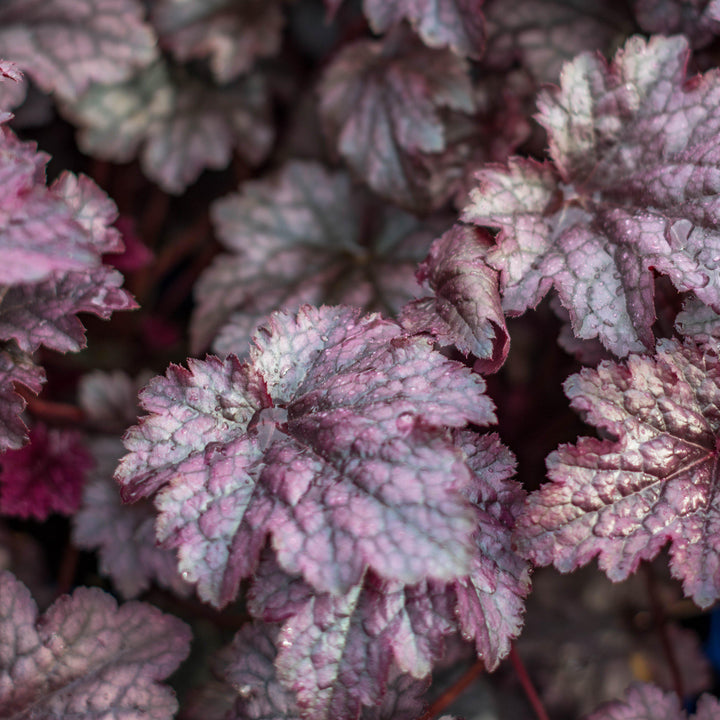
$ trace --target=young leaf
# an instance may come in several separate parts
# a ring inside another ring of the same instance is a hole
[[[566,573],[598,556],[600,568],[615,582],[627,578],[643,559],[652,559],[669,540],[672,574],[683,581],[684,593],[704,608],[720,597],[720,556],[715,538],[720,526],[716,473],[720,428],[720,346],[714,341],[701,348],[689,341],[682,345],[676,341],[660,340],[655,357],[631,355],[625,365],[604,362],[595,370],[587,369],[567,380],[564,387],[573,407],[589,422],[616,439],[581,438],[575,446],[562,446],[547,459],[550,482],[531,495],[518,523],[518,548],[539,565],[551,564]]]
[[[464,354],[471,354],[480,359],[480,370],[493,373],[505,362],[509,348],[509,338],[499,297],[497,273],[484,262],[484,254],[492,242],[488,234],[458,223],[433,243],[428,258],[421,264],[417,276],[419,282],[427,282],[435,297],[424,298],[410,303],[402,309],[401,324],[410,332],[429,332],[443,344],[453,344]]]
[[[195,289],[197,305],[190,324],[193,352],[203,350],[217,333],[213,347],[217,352],[243,354],[258,323],[275,310],[295,311],[303,304],[344,303],[394,314],[420,291],[414,276],[417,263],[424,257],[440,223],[424,223],[395,208],[372,203],[366,194],[353,189],[348,174],[328,171],[316,163],[292,161],[271,179],[243,183],[240,194],[229,196],[213,203],[211,214],[219,238],[232,254],[221,254],[199,279]]]
[[[189,651],[190,633],[183,623],[147,604],[132,602],[119,607],[111,596],[95,588],[79,588],[70,596],[62,596],[38,619],[36,606],[26,587],[7,571],[0,574],[0,635],[3,639],[3,652],[0,658],[0,715],[11,720],[33,720],[37,718],[76,718],[80,720],[97,720],[110,717],[131,720],[170,720],[178,707],[173,692],[160,682],[173,672]]]
[[[344,48],[327,68],[320,86],[320,111],[327,137],[351,169],[379,194],[404,207],[424,213],[440,207],[454,190],[453,183],[441,174],[428,177],[422,161],[426,155],[441,155],[447,148],[447,110],[453,110],[469,114],[475,110],[467,63],[449,51],[429,49],[413,38],[390,34],[383,42],[363,40]]]
[[[83,151],[91,155],[118,162],[128,162],[140,151],[142,170],[167,192],[181,194],[206,168],[221,169],[228,165],[234,147],[250,163],[257,164],[264,159],[272,144],[273,132],[269,122],[270,108],[264,84],[260,75],[253,75],[221,88],[192,77],[180,68],[158,61],[121,84],[94,84],[76,101],[64,103],[63,110],[79,128],[78,142]]]
[[[679,291],[693,290],[704,303],[720,307],[720,233],[717,229],[720,207],[714,174],[720,161],[715,151],[720,122],[720,75],[711,73],[686,81],[687,41],[680,37],[644,39],[632,37],[609,68],[597,57],[583,54],[564,68],[560,87],[540,94],[538,120],[548,131],[553,164],[516,159],[505,169],[489,167],[478,174],[479,184],[463,214],[464,220],[499,228],[498,245],[487,253],[487,262],[499,271],[504,310],[514,315],[536,305],[553,284],[569,313],[576,336],[585,339],[597,336],[613,353],[622,356],[651,347],[654,340],[651,327],[654,317],[652,269],[668,276]]]
[[[477,60],[482,56],[485,40],[485,30],[482,10],[483,0],[390,0],[364,0],[363,8],[375,33],[384,33],[393,25],[398,23],[404,19],[408,20],[427,46],[434,48],[449,47],[457,53]]]
[[[126,501],[158,493],[158,538],[179,549],[180,566],[207,600],[219,606],[234,598],[240,579],[253,571],[268,532],[281,567],[291,574],[300,574],[317,590],[341,594],[357,584],[368,567],[384,578],[410,584],[428,577],[446,579],[465,574],[469,565],[473,514],[459,492],[469,479],[459,454],[438,430],[495,421],[491,403],[483,394],[483,379],[434,352],[425,339],[404,337],[398,325],[348,308],[304,308],[295,316],[277,312],[257,334],[249,362],[243,365],[233,356],[188,362],[189,370],[172,365],[164,378],[155,378],[141,395],[141,404],[150,414],[124,438],[129,452],[116,473]]]
[[[680,698],[673,692],[664,692],[651,684],[638,684],[631,685],[626,694],[626,700],[612,702],[588,716],[586,720],[688,720],[688,716],[681,706]],[[720,702],[710,695],[705,694],[698,700],[696,712],[689,720],[714,720],[720,712]]]
[[[54,92],[68,100],[78,97],[93,82],[117,82],[127,79],[134,69],[149,64],[157,53],[155,36],[150,27],[143,21],[144,9],[139,0],[86,0],[80,3],[69,0],[6,0],[0,9],[0,55],[13,59],[45,92]]]
[[[141,502],[131,506],[122,504],[117,484],[112,480],[112,474],[123,451],[121,440],[114,438],[96,438],[89,445],[95,465],[85,483],[82,495],[82,504],[73,517],[73,541],[78,548],[98,551],[100,572],[111,578],[115,586],[124,598],[133,598],[148,588],[153,581],[179,595],[187,595],[191,588],[178,574],[175,553],[158,546],[155,540],[155,516],[150,503]]]
[[[213,74],[219,82],[225,83],[250,70],[256,58],[275,54],[279,50],[284,20],[280,0],[156,0],[151,9],[152,21],[160,37],[160,44],[169,49],[178,60],[183,61],[208,57]]]
[[[79,508],[85,473],[94,463],[83,443],[81,434],[74,430],[48,429],[44,424],[37,424],[30,430],[30,443],[19,449],[6,451],[2,457],[2,468],[0,472],[0,513],[43,521],[53,512],[71,515]]]

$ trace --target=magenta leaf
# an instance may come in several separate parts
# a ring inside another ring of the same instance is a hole
[[[155,378],[141,395],[141,405],[151,414],[126,434],[127,454],[115,474],[128,501],[158,492],[158,538],[179,550],[180,567],[206,600],[221,606],[235,596],[240,579],[253,572],[268,532],[280,564],[289,574],[298,574],[319,591],[342,593],[358,583],[367,567],[389,580],[412,584],[426,578],[449,579],[468,571],[473,522],[471,509],[459,492],[469,479],[461,457],[441,432],[442,428],[494,422],[492,404],[483,394],[483,379],[434,352],[425,339],[404,337],[398,325],[349,308],[304,308],[296,315],[276,313],[258,333],[248,362],[243,365],[233,356],[188,362],[189,369],[171,366],[164,378]]]
[[[117,438],[96,438],[90,444],[95,467],[91,470],[84,486],[81,505],[73,517],[73,542],[81,549],[98,551],[100,573],[110,577],[123,598],[135,597],[155,582],[179,595],[187,595],[190,588],[179,575],[175,553],[159,547],[155,540],[155,516],[150,502],[142,501],[131,506],[122,504],[118,486],[111,477],[124,448]]]
[[[170,720],[178,707],[173,692],[160,682],[173,672],[189,651],[190,633],[183,623],[147,604],[132,602],[119,607],[111,596],[95,588],[79,588],[70,596],[62,596],[38,619],[36,606],[27,588],[7,571],[0,574],[0,635],[3,639],[3,652],[0,658],[0,714],[9,720],[33,720],[37,718],[76,718],[80,720]]]
[[[65,99],[73,99],[86,90],[90,82],[115,82],[127,79],[134,69],[149,64],[157,53],[155,36],[150,27],[143,21],[144,9],[139,0],[86,0],[80,3],[69,0],[7,0],[0,9],[0,54],[13,60],[46,92],[55,92]]]
[[[181,68],[158,61],[121,84],[93,84],[77,101],[64,103],[64,111],[79,128],[78,142],[83,151],[91,155],[118,162],[130,162],[139,152],[142,168],[146,175],[169,193],[181,194],[206,168],[223,169],[228,165],[234,148],[250,163],[258,164],[266,157],[273,140],[268,97],[261,77],[256,74],[241,79],[231,85],[219,86],[193,78]]]
[[[198,58],[208,58],[214,76],[220,82],[225,83],[250,70],[256,58],[275,54],[279,50],[284,21],[281,3],[277,0],[156,0],[151,9],[151,16],[162,46],[168,48],[179,61],[186,61]]]
[[[30,431],[28,444],[18,449],[9,450],[2,455],[0,477],[0,513],[43,521],[53,512],[70,515],[79,508],[85,474],[94,463],[84,444],[82,436],[78,431],[49,428],[42,424],[36,424]]]
[[[637,22],[644,32],[662,34],[683,34],[689,38],[693,46],[698,48],[709,44],[716,35],[720,34],[720,0],[634,0],[634,11]]]
[[[672,575],[682,580],[685,593],[704,608],[720,597],[720,557],[715,540],[720,518],[716,497],[716,471],[720,417],[720,365],[717,342],[701,348],[692,342],[659,341],[656,356],[631,355],[625,365],[604,362],[595,370],[585,370],[567,380],[564,388],[573,406],[585,419],[615,439],[580,438],[576,446],[562,446],[547,459],[550,482],[530,495],[526,509],[518,521],[518,546],[537,565],[553,564],[562,572],[571,571],[598,556],[600,568],[615,582],[627,578],[643,560],[654,558],[669,540]]]
[[[271,179],[243,183],[241,192],[214,202],[211,214],[218,236],[232,254],[221,254],[201,277],[195,288],[197,305],[191,323],[192,346],[196,353],[206,347],[217,332],[213,348],[220,353],[244,354],[257,324],[276,309],[295,311],[304,303],[352,304],[367,311],[377,310],[396,315],[404,303],[420,293],[414,274],[418,263],[425,255],[440,222],[424,223],[399,210],[372,202],[364,193],[353,191],[348,174],[329,171],[316,163],[293,161]]]
[[[494,372],[505,362],[509,348],[509,338],[499,295],[497,273],[484,262],[484,255],[492,240],[487,234],[459,223],[432,244],[428,258],[422,263],[418,272],[418,281],[427,282],[435,297],[419,299],[403,308],[401,323],[409,332],[429,332],[443,344],[453,344],[464,354],[472,354],[481,360],[480,367],[484,372]]]
[[[487,46],[483,62],[492,68],[505,70],[518,63],[536,78],[539,83],[557,83],[562,64],[583,51],[609,51],[616,45],[617,39],[626,36],[632,29],[632,23],[621,3],[609,0],[603,4],[602,12],[596,12],[596,8],[582,0],[516,0],[509,4],[503,0],[487,0],[484,7],[486,20]]]
[[[22,385],[35,394],[39,393],[45,380],[45,374],[43,370],[32,362],[31,357],[19,349],[16,343],[4,343],[0,353],[0,453],[10,448],[19,449],[27,441],[27,428],[19,417],[26,405],[25,399],[17,393],[15,385]]]
[[[425,213],[441,206],[454,190],[454,184],[444,173],[430,174],[424,164],[426,156],[439,157],[448,147],[448,110],[469,114],[473,112],[474,104],[467,63],[449,51],[429,49],[414,38],[398,37],[391,34],[382,42],[363,40],[346,47],[335,57],[325,73],[320,86],[320,113],[329,140],[353,171],[375,191],[403,207]]]
[[[720,234],[716,229],[718,195],[710,188],[708,174],[717,162],[713,156],[720,99],[720,77],[712,72],[688,82],[685,77],[687,42],[680,37],[645,39],[631,37],[610,67],[594,56],[583,55],[564,67],[560,88],[540,94],[538,119],[548,131],[553,164],[514,159],[506,169],[490,167],[478,173],[479,184],[463,214],[466,220],[500,229],[497,246],[487,253],[487,262],[499,271],[504,310],[513,315],[535,306],[553,285],[570,314],[574,333],[581,339],[598,337],[608,349],[620,356],[652,347],[654,339],[651,326],[655,318],[653,270],[668,276],[679,291],[693,290],[704,303],[720,307]]]
[[[385,0],[364,0],[363,8],[375,33],[384,33],[393,25],[404,19],[408,20],[427,46],[434,48],[449,47],[459,54],[475,59],[479,59],[484,49],[485,39],[485,30],[482,10],[483,0],[393,0],[389,2]]]
[[[478,437],[468,431],[457,433],[457,440],[466,455],[474,479],[466,491],[477,512],[478,526],[475,532],[477,547],[470,573],[453,583],[457,601],[455,612],[463,636],[468,639],[474,638],[477,652],[488,671],[492,671],[509,652],[511,640],[520,634],[525,598],[530,590],[530,568],[514,549],[513,534],[516,522],[525,501],[525,494],[519,483],[509,480],[515,470],[515,458],[494,434]]]
[[[589,720],[688,720],[688,716],[681,706],[681,702],[676,693],[672,692],[664,692],[653,685],[636,683],[627,690],[625,701],[612,701],[586,718]],[[717,717],[720,712],[720,702],[710,695],[705,694],[698,700],[696,713],[690,716],[690,720],[712,720]]]

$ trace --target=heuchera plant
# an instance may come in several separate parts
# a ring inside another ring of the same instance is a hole
[[[10,0],[0,5],[0,551],[0,716],[14,720],[428,720],[435,717],[624,720],[712,720],[720,714],[709,661],[720,657],[714,607],[720,597],[720,4],[693,0],[516,0]],[[593,692],[583,690],[582,657],[592,666]],[[473,707],[453,700],[474,679]]]

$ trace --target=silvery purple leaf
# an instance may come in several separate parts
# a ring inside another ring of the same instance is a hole
[[[634,12],[637,22],[644,32],[669,35],[674,34],[683,34],[689,38],[693,47],[700,48],[710,43],[720,32],[720,0],[634,0]]]
[[[564,573],[586,564],[598,556],[599,566],[613,582],[627,578],[643,560],[653,559],[668,542],[671,574],[682,581],[685,594],[704,608],[720,597],[720,556],[715,538],[720,526],[716,471],[720,425],[720,348],[715,340],[699,347],[690,341],[661,340],[654,356],[630,355],[625,364],[602,362],[596,370],[586,369],[566,380],[565,389],[573,408],[612,439],[580,438],[576,445],[562,445],[546,459],[550,481],[529,496],[526,507],[518,521],[517,540],[520,551],[538,565],[552,564]]]
[[[177,708],[174,692],[160,682],[174,671],[189,651],[190,633],[185,624],[147,604],[131,602],[118,607],[113,597],[96,588],[79,588],[70,596],[62,596],[39,619],[36,605],[27,589],[10,573],[3,571],[0,575],[0,635],[3,639],[3,651],[0,657],[0,715],[13,720],[33,720],[37,718],[76,718],[80,720],[100,720],[106,718],[129,720],[171,720]]]
[[[447,111],[472,114],[475,105],[466,62],[448,50],[431,50],[412,37],[405,37],[395,32],[380,41],[362,40],[345,47],[334,58],[324,73],[320,86],[320,113],[329,141],[356,174],[376,192],[401,206],[423,213],[439,208],[454,191],[455,185],[444,172],[433,173],[424,162],[427,157],[440,157],[448,147]]]
[[[465,574],[469,566],[474,513],[460,492],[469,479],[462,457],[443,435],[444,428],[494,422],[492,404],[483,394],[483,379],[434,351],[425,339],[405,337],[397,324],[345,307],[304,308],[295,315],[275,313],[255,338],[249,361],[243,365],[233,356],[188,362],[189,370],[172,365],[165,378],[155,378],[141,395],[142,408],[151,413],[125,435],[127,454],[116,473],[127,501],[157,493],[158,538],[179,551],[180,568],[208,601],[220,606],[235,597],[240,579],[252,573],[268,533],[281,567],[290,574],[299,574],[318,591],[342,593],[357,584],[368,567],[392,582],[413,583],[429,577],[443,580]]]
[[[88,154],[117,162],[127,162],[139,154],[142,168],[146,175],[169,193],[181,194],[206,169],[223,169],[229,164],[234,149],[251,164],[259,164],[268,153],[273,139],[268,96],[261,76],[254,74],[222,87],[193,78],[181,68],[159,61],[141,71],[125,82],[116,84],[94,84],[77,101],[64,103],[64,111],[79,128],[78,142],[82,150]]]
[[[424,257],[442,221],[423,222],[399,210],[371,200],[366,194],[353,187],[345,172],[330,172],[317,163],[293,161],[271,178],[243,183],[240,194],[231,195],[213,203],[211,215],[217,234],[230,253],[221,254],[201,276],[194,290],[197,304],[190,324],[193,352],[198,353],[217,335],[212,347],[219,353],[244,354],[256,325],[275,309],[296,310],[303,304],[341,303],[396,315],[403,304],[419,294],[415,274],[416,265]]]
[[[516,315],[537,304],[553,285],[571,317],[574,334],[583,339],[598,337],[608,349],[619,356],[653,347],[652,324],[655,318],[653,270],[667,276],[679,291],[693,291],[702,302],[720,308],[720,196],[715,189],[720,161],[715,139],[720,123],[720,76],[714,73],[686,80],[687,41],[680,37],[645,40],[635,35],[626,44],[609,67],[595,55],[582,55],[564,67],[560,88],[546,90],[539,96],[539,120],[549,133],[552,164],[514,158],[506,168],[490,166],[478,173],[478,183],[463,214],[464,220],[499,229],[498,242],[486,255],[487,262],[499,271],[504,311]]]
[[[144,11],[141,1],[135,0],[6,0],[0,8],[0,55],[11,59],[35,81],[44,91],[56,93],[64,99],[71,100],[83,93],[92,82],[117,82],[127,79],[136,68],[148,65],[157,54],[155,35],[143,19]]]
[[[471,354],[480,360],[480,368],[486,372],[495,372],[504,362],[509,349],[509,338],[499,295],[497,273],[485,263],[484,256],[492,241],[488,234],[458,223],[433,243],[428,257],[420,266],[417,277],[420,282],[426,282],[435,295],[411,302],[402,309],[401,323],[409,332],[430,332],[441,344],[454,345],[466,355]]]
[[[151,7],[151,17],[162,46],[168,48],[179,61],[187,61],[199,58],[208,58],[214,76],[220,83],[225,83],[250,70],[256,58],[273,55],[279,50],[284,22],[281,2],[274,0],[156,0]]]

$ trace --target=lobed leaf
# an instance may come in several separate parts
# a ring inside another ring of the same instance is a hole
[[[234,598],[240,579],[252,573],[268,532],[281,567],[290,574],[298,574],[319,591],[343,593],[358,583],[367,567],[388,579],[410,584],[426,578],[448,579],[467,571],[473,516],[459,491],[467,481],[467,472],[457,452],[440,431],[445,428],[494,421],[491,402],[481,394],[485,386],[479,376],[433,352],[425,339],[404,337],[396,324],[346,308],[303,308],[295,315],[276,313],[257,334],[249,361],[242,366],[234,356],[189,362],[189,369],[170,367],[166,377],[153,380],[140,397],[142,405],[151,414],[125,436],[128,453],[116,472],[126,500],[157,494],[158,538],[179,550],[180,566],[204,598],[219,606]]]
[[[0,9],[0,54],[14,60],[44,91],[56,93],[64,99],[71,100],[83,93],[92,82],[117,82],[127,79],[136,68],[149,64],[157,54],[154,32],[143,20],[144,8],[139,0],[6,0]]]
[[[159,682],[171,674],[188,653],[190,634],[184,623],[147,604],[132,602],[119,607],[111,596],[95,588],[80,588],[70,596],[63,596],[52,605],[41,618],[37,618],[37,608],[27,589],[10,573],[3,571],[0,575],[0,635],[3,639],[0,661],[0,713],[9,720],[70,717],[82,720],[170,720],[178,707],[173,692]]]
[[[410,332],[430,332],[441,344],[453,344],[465,355],[471,354],[480,359],[480,368],[486,372],[494,372],[505,362],[509,348],[509,338],[501,305],[496,272],[485,263],[484,256],[490,242],[489,236],[475,229],[457,224],[433,243],[428,258],[420,265],[417,275],[419,282],[427,282],[435,296],[411,302],[402,309],[401,324]]]
[[[377,33],[383,33],[404,19],[408,20],[426,45],[433,48],[449,47],[458,54],[478,60],[482,55],[485,43],[485,29],[482,11],[483,0],[395,0],[388,2],[381,0],[364,0],[363,9],[370,22],[372,29]]]
[[[693,47],[700,48],[710,43],[716,35],[720,34],[720,2],[716,0],[634,0],[634,13],[638,24],[644,32],[662,34],[682,34],[689,38]]]
[[[341,303],[396,314],[404,303],[419,293],[414,274],[417,263],[424,257],[438,223],[423,223],[402,211],[372,203],[366,195],[353,189],[347,173],[330,172],[316,163],[292,161],[271,179],[243,183],[241,192],[215,202],[210,213],[219,238],[232,254],[222,253],[201,276],[195,288],[196,302],[190,329],[194,352],[202,350],[217,333],[213,346],[217,352],[243,354],[258,323],[275,310],[295,311],[304,303]]]
[[[122,83],[92,85],[79,99],[63,104],[64,111],[79,128],[78,142],[82,150],[88,154],[117,162],[128,162],[140,153],[141,166],[146,175],[169,193],[180,194],[207,168],[222,169],[228,165],[234,147],[250,164],[260,164],[270,149],[274,135],[269,122],[270,111],[268,98],[262,78],[257,73],[220,88],[191,77],[181,69],[158,61]]]
[[[581,438],[575,446],[562,446],[547,458],[549,482],[531,495],[518,523],[518,547],[538,565],[554,564],[561,572],[571,571],[598,556],[600,568],[615,582],[627,578],[642,560],[652,559],[669,540],[671,573],[682,581],[685,594],[704,608],[720,597],[720,561],[715,540],[720,518],[716,497],[718,438],[720,427],[720,365],[717,342],[711,341],[705,346],[659,340],[656,356],[631,355],[625,364],[602,362],[596,370],[587,369],[565,381],[565,390],[573,406],[585,419],[614,439]]]
[[[278,0],[265,1],[261,0],[159,0],[151,6],[151,16],[162,45],[170,50],[179,61],[187,61],[199,58],[208,58],[214,77],[222,84],[234,80],[237,76],[250,70],[256,58],[273,55],[279,51],[284,20],[281,4]]]
[[[377,193],[408,209],[424,212],[439,208],[454,190],[452,182],[442,168],[437,172],[428,169],[424,162],[425,155],[438,157],[448,148],[446,111],[472,114],[474,105],[467,64],[449,51],[429,49],[412,38],[388,36],[383,42],[363,40],[346,47],[334,59],[326,70],[320,85],[320,115],[329,140],[353,171]]]
[[[688,42],[681,37],[644,39],[632,37],[609,67],[592,55],[582,55],[564,68],[560,87],[540,94],[538,120],[548,131],[553,164],[516,159],[505,168],[489,167],[478,174],[479,184],[463,214],[465,220],[500,229],[497,246],[487,253],[487,262],[499,271],[504,311],[516,315],[533,306],[554,286],[579,338],[598,337],[609,350],[621,356],[653,347],[652,324],[655,318],[653,270],[668,276],[679,291],[693,290],[704,303],[720,308],[720,234],[717,230],[718,203],[715,148],[720,102],[720,76],[711,72],[687,82],[684,74]]]

